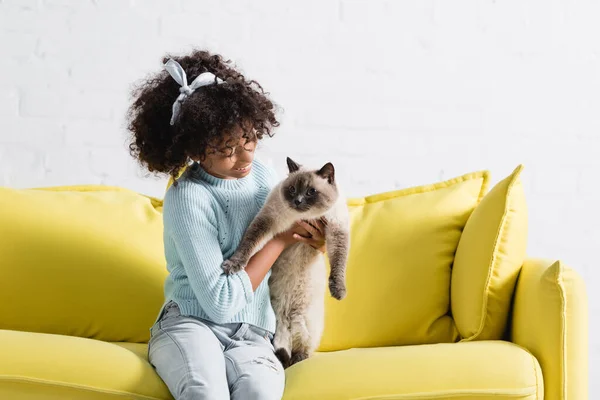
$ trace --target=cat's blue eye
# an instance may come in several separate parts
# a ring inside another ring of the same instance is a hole
[[[290,194],[294,194],[296,191],[296,190],[295,186],[290,186],[288,189]]]
[[[310,196],[314,196],[316,194],[316,190],[313,188],[309,188],[307,192],[307,195]]]

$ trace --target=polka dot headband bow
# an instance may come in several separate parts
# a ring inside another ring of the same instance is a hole
[[[225,82],[222,79],[218,78],[211,72],[205,72],[197,76],[188,86],[186,73],[179,63],[173,59],[169,59],[164,65],[164,67],[175,81],[181,86],[179,89],[180,94],[175,101],[172,108],[172,116],[169,124],[173,126],[180,113],[181,105],[185,99],[189,96],[196,90],[201,87],[213,84],[220,84]]]

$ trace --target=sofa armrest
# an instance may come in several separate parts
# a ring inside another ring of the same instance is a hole
[[[529,350],[537,359],[541,365],[544,382],[545,400],[583,400],[588,398],[588,318],[586,290],[582,278],[573,270],[565,266],[559,261],[554,262],[538,259],[527,259],[522,268],[515,291],[511,333],[511,341]]]

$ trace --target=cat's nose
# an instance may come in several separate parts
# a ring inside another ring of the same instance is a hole
[[[295,205],[297,206],[301,204],[302,202],[302,200],[298,198],[297,197],[294,201]]]

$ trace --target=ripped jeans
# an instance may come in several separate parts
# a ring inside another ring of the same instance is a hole
[[[285,379],[283,367],[274,354],[271,333],[246,323],[218,324],[196,318],[182,316],[176,303],[171,302],[166,305],[162,314],[151,330],[151,338],[149,344],[149,360],[176,400],[224,399],[265,400],[280,400],[283,394]]]

